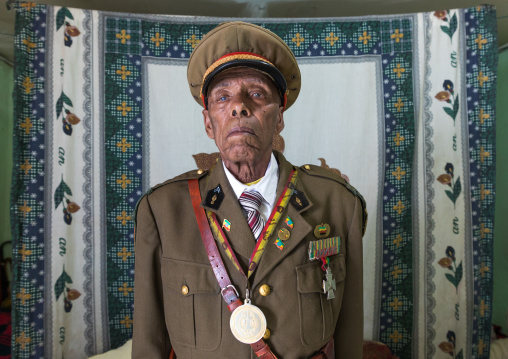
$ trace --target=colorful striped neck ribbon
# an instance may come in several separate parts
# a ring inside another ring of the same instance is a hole
[[[247,221],[251,229],[256,240],[258,239],[260,234],[263,229],[265,224],[263,219],[260,213],[260,207],[263,200],[263,196],[259,192],[255,190],[245,190],[241,195],[239,199],[239,204],[243,207],[247,214]]]
[[[267,221],[251,255],[249,262],[248,272],[245,278],[249,279],[257,267],[266,247],[268,241],[275,229],[287,206],[292,195],[297,182],[297,171],[293,169],[290,174],[283,190],[273,209],[271,214]],[[236,268],[240,273],[245,274],[238,261],[214,213],[209,210],[206,210],[206,214],[212,231],[214,235],[219,241],[227,256],[232,262]]]

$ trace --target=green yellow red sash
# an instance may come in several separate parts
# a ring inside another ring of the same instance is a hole
[[[278,200],[273,209],[271,214],[260,235],[249,261],[249,267],[247,277],[248,279],[255,270],[266,247],[268,240],[276,227],[293,193],[297,180],[298,174],[296,170],[292,170],[284,188]],[[216,217],[214,213],[208,210],[206,212],[210,227],[215,236],[219,241],[227,256],[232,262],[238,271],[245,275]]]

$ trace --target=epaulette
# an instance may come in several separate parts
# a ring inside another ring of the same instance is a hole
[[[141,196],[137,202],[132,215],[133,220],[136,225],[136,217],[138,208],[141,201],[144,197],[150,194],[157,189],[171,183],[192,179],[198,179],[208,174],[210,170],[204,170],[198,169],[200,170],[195,170],[189,171],[177,176],[162,183],[156,185],[152,187]]]
[[[334,171],[323,167],[310,164],[305,164],[307,165],[300,166],[300,169],[307,174],[311,176],[316,176],[331,179],[341,184],[350,192],[359,199],[362,205],[363,211],[363,217],[362,234],[364,236],[366,228],[368,219],[368,215],[367,211],[366,202],[364,198],[358,191],[358,190],[351,185],[340,175]]]

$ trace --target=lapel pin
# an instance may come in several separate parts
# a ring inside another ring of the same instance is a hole
[[[283,250],[284,244],[283,240],[282,242],[279,238],[277,238],[274,243],[276,247],[280,250]]]
[[[285,228],[281,228],[278,233],[278,238],[283,241],[285,241],[291,237],[289,230]]]
[[[223,228],[227,231],[229,232],[230,230],[231,225],[230,221],[229,221],[226,219],[224,219],[222,227]]]
[[[285,220],[286,225],[290,228],[293,229],[294,223],[292,219],[288,216],[287,217]]]
[[[326,223],[322,223],[318,225],[317,225],[314,230],[314,234],[317,239],[324,238],[326,238],[330,233],[330,225]]]

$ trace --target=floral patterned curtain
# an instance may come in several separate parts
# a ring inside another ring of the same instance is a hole
[[[347,18],[305,19],[248,19],[277,33],[295,53],[302,69],[303,86],[299,101],[285,114],[286,128],[276,143],[294,164],[314,163],[341,170],[367,199],[369,223],[364,241],[365,293],[365,338],[383,341],[399,358],[488,358],[492,303],[492,248],[495,188],[495,115],[497,48],[494,8],[488,6],[425,13]],[[82,358],[120,346],[132,336],[134,282],[133,213],[137,200],[150,186],[207,162],[217,150],[203,133],[200,110],[186,89],[185,66],[190,54],[203,35],[225,19],[125,14],[56,7],[17,2],[15,42],[14,164],[11,219],[14,244],[13,327],[13,356],[17,358]]]

